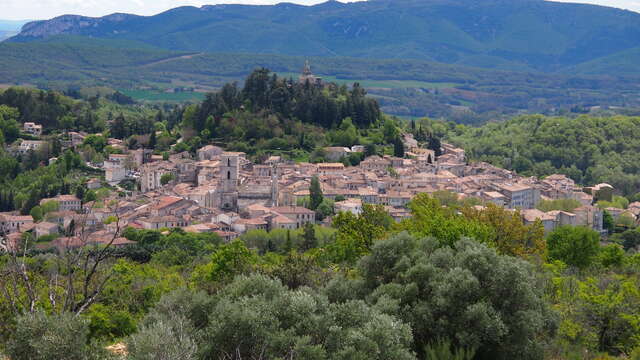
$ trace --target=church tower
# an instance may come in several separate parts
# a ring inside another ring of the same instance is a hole
[[[221,155],[219,171],[221,189],[219,190],[220,198],[220,208],[225,210],[236,211],[238,203],[239,168],[239,154],[226,152]]]
[[[278,205],[279,190],[278,187],[277,164],[273,163],[275,164],[272,164],[271,175],[271,206],[273,207],[277,207]]]

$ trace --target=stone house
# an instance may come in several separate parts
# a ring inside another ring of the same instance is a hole
[[[51,198],[42,199],[39,204],[42,205],[47,202],[53,201],[57,202],[59,206],[57,211],[69,211],[80,212],[82,209],[82,204],[81,200],[74,195],[58,195],[57,197]]]
[[[331,162],[337,162],[341,160],[342,158],[347,157],[351,154],[352,150],[346,147],[325,147],[324,149],[325,155],[325,159]]]
[[[34,230],[36,238],[39,238],[43,236],[58,234],[59,232],[59,228],[58,224],[49,222],[40,222],[35,225],[35,229]]]
[[[10,213],[0,213],[0,231],[6,233],[11,233],[27,231],[28,229],[32,228],[34,223],[33,219],[30,215],[24,216],[17,215]]]
[[[299,228],[303,227],[306,223],[310,223],[315,224],[315,212],[306,208],[297,206],[285,206],[283,207],[276,207],[272,208],[272,211],[289,219],[295,222],[295,228]]]
[[[197,157],[199,161],[208,160],[212,160],[216,157],[221,155],[223,153],[223,149],[219,147],[212,145],[207,145],[197,150]]]

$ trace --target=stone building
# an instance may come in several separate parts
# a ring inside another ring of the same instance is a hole
[[[322,86],[323,82],[321,77],[318,77],[314,75],[313,74],[308,60],[307,60],[304,67],[302,72],[299,78],[299,83],[302,84],[306,84],[307,82],[311,85]]]
[[[221,178],[220,181],[221,185],[218,190],[219,204],[221,209],[231,211],[237,211],[238,205],[239,166],[240,153],[226,152],[221,155],[219,173]]]

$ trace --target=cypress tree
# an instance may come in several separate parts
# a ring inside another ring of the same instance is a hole
[[[393,144],[394,146],[394,156],[402,158],[404,157],[405,153],[404,145],[401,138],[400,137],[396,137]]]
[[[323,202],[323,195],[319,180],[317,176],[314,176],[311,181],[311,184],[309,189],[310,193],[310,210],[316,210],[319,205]]]
[[[148,145],[149,149],[155,149],[157,142],[156,133],[155,129],[151,132]]]

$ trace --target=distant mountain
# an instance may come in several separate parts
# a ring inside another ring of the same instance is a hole
[[[601,6],[550,2],[541,0],[372,0],[352,3],[328,2],[313,6],[304,6],[286,3],[270,6],[224,5],[176,8],[154,16],[146,17],[124,14],[115,14],[100,18],[67,15],[50,20],[28,23],[12,41],[26,42],[63,34],[81,35],[101,38],[134,40],[170,50],[191,51],[281,54],[307,56],[387,58],[417,59],[497,69],[554,71],[609,56],[640,46],[640,14]]]

